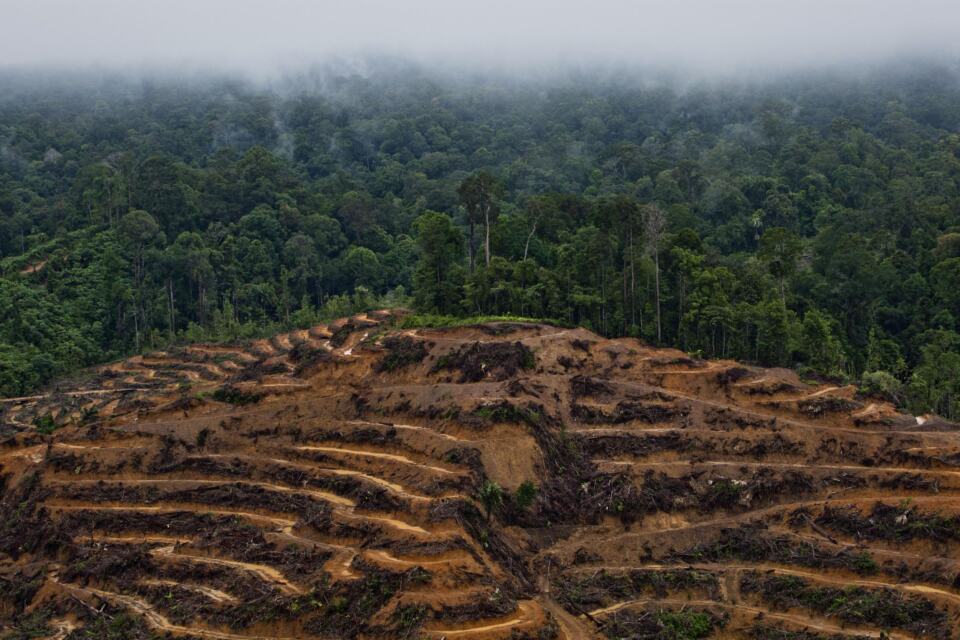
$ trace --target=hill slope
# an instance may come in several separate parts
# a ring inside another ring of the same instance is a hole
[[[790,371],[749,368],[730,361],[705,362],[629,340],[604,340],[582,329],[503,323],[439,330],[396,330],[385,311],[238,347],[199,345],[108,365],[69,391],[5,401],[0,526],[0,615],[12,637],[188,637],[213,639],[346,637],[545,638],[772,638],[794,640],[835,637],[959,638],[960,582],[960,441],[955,424],[903,415],[848,388],[805,386]]]

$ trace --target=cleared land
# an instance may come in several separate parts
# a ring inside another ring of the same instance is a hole
[[[444,329],[394,330],[391,312],[380,312],[234,347],[203,345],[137,357],[97,370],[83,382],[51,393],[3,401],[0,452],[0,629],[14,638],[164,637],[228,639],[291,638],[747,638],[789,640],[828,638],[960,639],[960,439],[957,426],[930,416],[917,419],[847,387],[805,385],[791,372],[696,360],[683,353],[546,325],[502,323]],[[489,480],[505,489],[489,517],[478,494]],[[515,492],[527,480],[538,488],[531,505]]]

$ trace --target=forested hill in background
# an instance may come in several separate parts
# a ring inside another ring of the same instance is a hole
[[[122,76],[53,77],[6,73],[0,85],[0,394],[20,395],[76,368],[179,340],[234,339],[378,306],[411,305],[421,312],[450,315],[512,314],[581,324],[609,336],[632,335],[699,354],[798,368],[804,375],[857,381],[916,412],[960,416],[960,87],[956,68],[920,65],[860,74],[807,75],[777,80],[675,84],[622,77],[526,81],[486,76],[458,80],[410,67],[387,67],[360,74],[315,73],[269,88],[235,79],[145,80]]]

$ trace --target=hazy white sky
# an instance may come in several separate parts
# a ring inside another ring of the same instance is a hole
[[[22,0],[0,0],[0,65],[190,65],[262,70],[274,67],[316,61],[330,54],[393,53],[442,62],[459,61],[523,68],[532,65],[594,61],[718,68],[770,67],[777,68],[871,60],[895,55],[960,54],[960,0],[657,0],[473,0]]]

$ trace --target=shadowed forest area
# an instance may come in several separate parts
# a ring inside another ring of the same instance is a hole
[[[22,395],[78,368],[184,341],[246,339],[379,307],[409,306],[421,313],[449,316],[517,315],[583,326],[609,337],[630,336],[708,357],[796,368],[805,378],[855,382],[913,412],[960,418],[960,86],[957,69],[930,64],[905,64],[872,72],[822,72],[751,81],[654,82],[628,73],[528,79],[490,74],[457,78],[412,65],[380,62],[359,73],[324,69],[266,85],[229,77],[192,78],[4,73],[0,78],[0,395]]]

